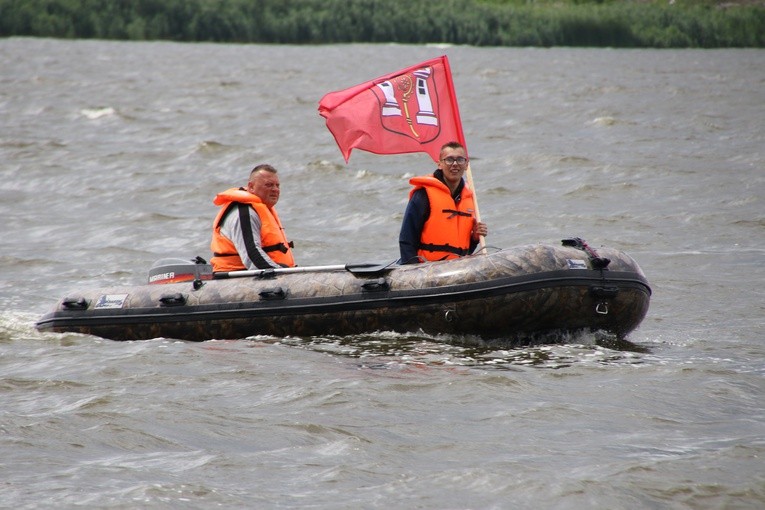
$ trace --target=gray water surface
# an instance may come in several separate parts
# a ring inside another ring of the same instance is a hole
[[[13,38],[0,40],[0,209],[3,249],[0,258],[0,503],[4,508],[215,508],[397,508],[464,509],[702,508],[759,509],[765,505],[765,50],[645,50],[430,47],[391,45],[277,46],[75,41]],[[577,236],[626,251],[639,262],[655,290],[647,319],[624,343],[613,344],[592,334],[520,349],[452,345],[449,338],[386,333],[344,338],[253,338],[192,344],[165,339],[118,343],[88,336],[36,333],[33,323],[67,293],[83,287],[143,284],[153,261],[170,256],[208,258],[214,194],[244,181],[251,166],[267,161],[279,168],[283,190],[278,209],[301,265],[392,261],[398,256],[397,237],[411,176],[433,171],[426,154],[379,156],[355,150],[347,166],[316,109],[323,95],[443,54],[450,56],[481,214],[491,230],[486,242],[494,249]]]

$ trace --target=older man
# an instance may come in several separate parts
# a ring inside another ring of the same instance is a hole
[[[231,188],[217,195],[214,200],[214,204],[220,206],[220,210],[214,222],[211,249],[213,253],[212,264],[215,272],[284,267],[291,267],[295,266],[292,250],[293,244],[287,240],[284,230],[274,207],[278,201],[280,194],[280,184],[276,169],[267,163],[256,166],[251,172],[246,188]]]

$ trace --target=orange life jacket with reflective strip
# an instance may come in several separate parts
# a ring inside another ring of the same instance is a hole
[[[460,200],[456,204],[449,189],[444,183],[432,176],[413,177],[410,182],[414,187],[410,192],[410,198],[415,191],[422,188],[426,191],[430,206],[430,214],[423,228],[418,249],[418,255],[426,260],[431,261],[451,259],[469,254],[472,232],[475,221],[475,215],[473,193],[467,186],[463,186],[460,196]]]
[[[238,204],[248,204],[254,208],[260,219],[261,223],[260,235],[261,247],[273,261],[287,267],[295,267],[292,251],[292,243],[287,240],[285,233],[275,209],[267,207],[259,197],[241,188],[231,188],[217,195],[214,200],[214,204],[221,206],[213,225],[213,234],[211,244],[213,272],[233,271],[246,269],[232,241],[220,233],[221,222],[230,209]]]

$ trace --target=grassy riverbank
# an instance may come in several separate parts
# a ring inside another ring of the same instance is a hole
[[[0,37],[18,36],[144,40],[200,41],[254,43],[319,44],[356,42],[443,43],[482,46],[587,46],[676,48],[765,47],[765,1],[749,0],[726,2],[706,0],[412,0],[405,2],[395,0],[0,0]]]

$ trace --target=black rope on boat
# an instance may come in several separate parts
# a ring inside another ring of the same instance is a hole
[[[592,286],[590,289],[591,294],[599,300],[595,306],[595,312],[600,315],[607,315],[609,311],[609,298],[615,298],[620,288],[612,286],[607,286],[605,272],[611,260],[604,257],[600,257],[595,250],[588,245],[584,240],[578,237],[561,240],[563,246],[573,247],[584,251],[588,256],[594,270],[599,270],[601,278],[601,286]]]
[[[610,259],[604,257],[600,257],[595,250],[588,245],[584,240],[578,237],[574,237],[561,240],[563,246],[567,246],[577,248],[586,252],[591,262],[594,269],[606,270],[610,262]]]

